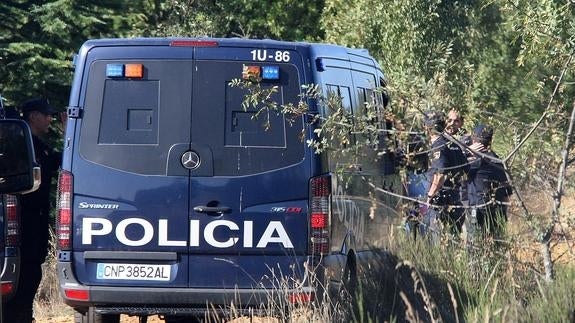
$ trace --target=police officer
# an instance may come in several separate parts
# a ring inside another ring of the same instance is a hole
[[[459,139],[465,136],[465,130],[463,127],[464,123],[464,119],[460,112],[456,109],[452,109],[447,113],[445,132],[452,136],[453,136]]]
[[[472,135],[472,143],[469,147],[472,151],[481,153],[481,156],[476,154],[471,159],[471,166],[468,184],[468,193],[471,210],[470,220],[467,226],[470,231],[471,237],[475,234],[474,226],[475,222],[484,236],[491,236],[496,239],[500,238],[507,220],[507,214],[506,205],[501,203],[507,202],[509,197],[512,193],[503,165],[498,161],[491,158],[499,159],[496,153],[492,151],[491,146],[493,134],[493,129],[489,126],[480,124],[474,128]]]
[[[427,175],[430,184],[427,193],[427,203],[431,205],[426,215],[424,222],[429,231],[432,240],[436,243],[441,231],[440,223],[452,234],[456,236],[459,234],[464,221],[464,216],[460,194],[460,187],[469,168],[466,158],[458,144],[448,140],[444,134],[446,125],[445,116],[442,112],[430,111],[424,114],[424,128],[430,144],[430,163]]]
[[[467,132],[467,130],[463,128],[464,124],[464,118],[460,111],[456,109],[452,109],[447,113],[445,132],[448,136],[452,136],[455,140],[459,141],[461,147],[464,154],[468,157],[472,156],[467,148],[472,143],[471,137]],[[468,198],[467,185],[463,184],[465,185],[461,185],[460,192],[461,201],[464,207],[464,211],[467,214],[469,203]]]
[[[41,169],[41,185],[37,191],[20,196],[21,212],[21,271],[17,291],[13,298],[9,300],[4,308],[5,322],[33,322],[33,301],[42,278],[42,264],[47,256],[49,239],[50,197],[51,181],[61,163],[61,154],[56,152],[43,141],[48,133],[55,111],[46,99],[41,98],[27,101],[21,106],[23,118],[28,124],[32,134],[36,160],[39,164]],[[61,120],[65,123],[65,119]]]

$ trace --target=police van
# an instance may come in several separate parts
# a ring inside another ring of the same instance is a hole
[[[183,316],[200,316],[207,311],[252,313],[269,305],[309,302],[319,297],[323,287],[336,291],[356,280],[362,253],[386,239],[387,226],[394,221],[397,200],[379,195],[366,182],[391,190],[401,190],[392,161],[376,147],[361,158],[340,158],[329,152],[317,153],[305,141],[313,138],[317,123],[310,122],[310,114],[329,115],[324,107],[310,99],[310,113],[293,118],[277,112],[258,117],[256,111],[242,107],[247,91],[230,85],[232,80],[255,75],[262,88],[278,87],[270,99],[279,104],[299,103],[303,84],[318,84],[325,94],[337,94],[346,110],[360,115],[366,102],[384,103],[382,93],[374,90],[384,84],[384,74],[367,51],[325,44],[241,39],[142,38],[88,40],[75,58],[75,72],[70,98],[58,192],[57,237],[58,275],[63,299],[76,310],[76,322],[118,321],[121,313],[143,317],[153,314],[164,315],[168,321]]]

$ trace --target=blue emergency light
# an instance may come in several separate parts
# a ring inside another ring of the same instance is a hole
[[[279,66],[262,66],[262,79],[271,80],[279,80]]]
[[[107,64],[106,67],[106,76],[109,77],[123,77],[124,75],[124,64]]]

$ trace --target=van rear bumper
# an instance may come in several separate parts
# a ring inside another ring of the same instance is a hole
[[[249,313],[257,314],[260,309],[266,313],[276,310],[281,310],[291,303],[290,297],[306,295],[312,295],[311,301],[315,300],[317,290],[312,286],[304,286],[292,289],[288,288],[257,288],[249,289],[180,288],[108,286],[89,286],[80,284],[70,273],[72,273],[71,263],[57,263],[60,280],[61,294],[66,304],[75,308],[80,311],[84,311],[89,307],[95,307],[96,311],[103,314],[109,314],[120,313],[134,315],[152,315],[156,314],[173,315],[196,315],[200,313],[226,310],[233,306],[233,311],[249,310]],[[70,298],[69,294],[76,295],[86,295],[85,299]]]

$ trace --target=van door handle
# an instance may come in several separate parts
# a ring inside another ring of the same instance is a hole
[[[232,210],[230,207],[223,206],[217,207],[200,206],[196,206],[192,209],[196,212],[201,213],[215,213],[219,214],[228,213]]]

